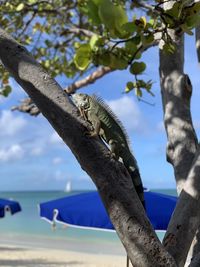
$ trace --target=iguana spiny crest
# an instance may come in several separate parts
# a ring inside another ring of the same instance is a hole
[[[73,94],[72,97],[73,101],[80,111],[81,115],[88,121],[92,124],[93,130],[90,134],[90,136],[100,136],[109,146],[112,154],[117,160],[121,158],[131,177],[136,190],[141,201],[144,206],[144,197],[142,181],[140,175],[136,160],[130,151],[128,137],[124,128],[121,123],[117,118],[110,108],[101,98],[94,96],[90,96],[86,94]]]

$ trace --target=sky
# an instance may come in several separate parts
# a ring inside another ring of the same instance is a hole
[[[71,180],[72,189],[77,190],[87,190],[95,189],[93,182],[81,168],[69,148],[67,147],[42,115],[35,118],[17,111],[11,112],[11,107],[19,103],[26,95],[22,88],[18,86],[16,82],[12,80],[13,90],[12,94],[7,98],[0,97],[0,191],[49,190],[64,190],[67,182]],[[166,134],[163,125],[163,116],[158,71],[158,52],[157,48],[151,48],[143,56],[143,60],[147,63],[147,68],[143,77],[146,80],[152,79],[154,81],[153,88],[154,97],[153,97],[144,92],[143,99],[152,104],[150,105],[137,100],[133,92],[127,94],[123,93],[127,81],[131,81],[132,77],[129,71],[116,71],[105,76],[94,84],[79,90],[79,92],[91,94],[95,93],[103,98],[122,122],[128,133],[131,144],[131,148],[138,162],[139,167],[144,186],[151,189],[158,188],[175,188],[175,183],[173,170],[170,164],[166,162]],[[198,136],[200,132],[199,100],[200,98],[200,68],[198,64],[195,49],[194,37],[186,36],[185,59],[185,73],[188,73],[193,85],[193,94],[191,107],[194,125]],[[68,80],[58,77],[57,80],[63,88],[74,81]]]

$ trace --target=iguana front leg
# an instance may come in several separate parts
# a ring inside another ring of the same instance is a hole
[[[93,115],[92,117],[88,118],[88,114],[87,110],[86,110],[82,107],[78,107],[80,113],[84,120],[89,122],[89,124],[90,122],[93,129],[92,131],[87,131],[85,134],[92,137],[98,136],[100,132],[101,126],[100,119],[99,121],[98,117]]]
[[[86,112],[84,109],[85,108],[79,107],[78,108],[81,115],[84,119],[86,121],[87,121],[87,117]]]
[[[100,135],[101,127],[101,123],[98,117],[94,114],[92,114],[88,119],[91,123],[93,127],[93,132],[90,133],[90,136],[94,136],[92,137],[98,136]]]
[[[119,159],[119,156],[118,143],[116,140],[112,139],[110,139],[109,142],[109,144],[111,152],[111,156],[117,160]]]

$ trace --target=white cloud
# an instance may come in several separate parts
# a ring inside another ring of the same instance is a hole
[[[34,147],[31,151],[31,153],[30,154],[34,156],[38,156],[42,154],[43,150],[43,148],[41,147]]]
[[[0,114],[0,136],[11,136],[15,135],[15,134],[23,129],[26,124],[26,120],[21,116],[14,115],[14,113],[8,110],[3,110]]]
[[[6,162],[11,161],[15,161],[20,159],[23,158],[24,154],[24,151],[22,147],[18,144],[15,144],[13,145],[7,149],[1,149],[0,152],[0,161]]]
[[[62,162],[62,158],[58,157],[54,157],[56,158],[53,158],[52,163],[55,165],[60,164]]]
[[[127,96],[124,96],[116,100],[107,101],[108,105],[110,106],[113,111],[121,121],[125,127],[128,131],[135,131],[140,132],[145,130],[145,121],[140,111],[138,106],[134,100]]]

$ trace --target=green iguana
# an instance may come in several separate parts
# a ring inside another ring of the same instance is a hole
[[[137,193],[144,207],[145,207],[142,181],[140,175],[136,160],[132,154],[129,147],[127,134],[125,132],[124,128],[121,123],[116,117],[108,105],[103,102],[103,100],[98,97],[94,96],[90,96],[86,94],[73,94],[72,97],[74,104],[79,108],[80,112],[84,119],[90,122],[94,130],[90,134],[90,136],[100,136],[109,146],[113,157],[118,160],[120,158],[121,158],[132,179],[134,185]]]

